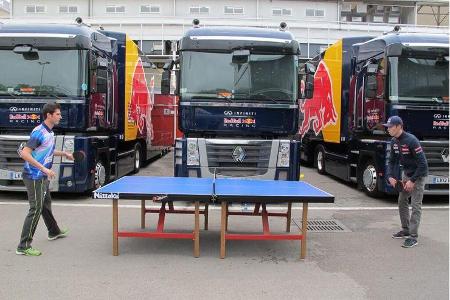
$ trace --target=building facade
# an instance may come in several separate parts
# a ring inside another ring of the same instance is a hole
[[[193,19],[198,18],[203,26],[219,25],[250,26],[277,28],[281,21],[285,21],[289,28],[301,45],[301,55],[304,59],[313,57],[341,37],[350,36],[371,35],[375,36],[390,30],[397,24],[401,24],[402,30],[408,32],[448,33],[448,1],[386,1],[382,0],[366,1],[341,1],[263,0],[57,0],[14,0],[11,5],[10,22],[32,21],[37,22],[55,22],[66,23],[73,22],[78,15],[83,18],[84,22],[95,27],[126,32],[139,44],[144,51],[156,61],[162,60],[173,50],[170,41],[178,40],[191,25]]]
[[[10,18],[10,5],[9,1],[4,0],[0,0],[0,19]]]

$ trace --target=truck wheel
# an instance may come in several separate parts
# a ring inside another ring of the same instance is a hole
[[[103,161],[99,159],[96,163],[95,167],[94,180],[94,188],[97,189],[104,185],[107,181],[107,175],[105,166]]]
[[[318,145],[316,148],[315,155],[315,165],[317,168],[318,173],[322,174],[326,174],[325,167],[325,151],[323,146],[322,145]]]
[[[378,190],[378,182],[380,179],[377,172],[374,162],[372,160],[368,160],[364,165],[362,170],[361,173],[360,180],[361,178],[361,185],[364,191],[368,196],[373,197],[380,197],[382,193]]]
[[[141,146],[138,144],[136,144],[134,148],[134,166],[133,173],[138,173],[141,167],[141,161],[142,163],[141,156]]]

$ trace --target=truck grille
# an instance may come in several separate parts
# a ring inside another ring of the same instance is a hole
[[[448,155],[449,143],[448,141],[421,141],[421,145],[423,149],[426,156],[428,162],[429,170],[430,175],[435,175],[448,176],[449,168],[449,163],[444,161],[443,157],[444,153]]]
[[[268,169],[272,145],[271,141],[253,141],[249,143],[217,144],[212,141],[206,141],[206,147],[209,172],[224,176],[243,177],[262,175],[266,173]],[[237,158],[242,151],[244,153],[241,161]]]
[[[20,144],[27,141],[29,137],[27,136],[2,136],[0,139],[0,169],[18,172],[22,172],[23,166],[24,161],[18,156],[17,150]],[[22,180],[12,180],[0,179],[0,185],[7,186],[23,186]]]

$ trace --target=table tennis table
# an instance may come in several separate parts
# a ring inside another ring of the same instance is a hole
[[[118,237],[164,238],[189,239],[194,240],[194,257],[199,257],[200,253],[199,235],[200,229],[199,215],[204,213],[205,219],[205,229],[207,229],[208,207],[209,203],[221,203],[220,259],[226,257],[226,240],[300,240],[300,258],[306,258],[306,246],[308,207],[308,203],[334,203],[334,196],[302,181],[253,180],[249,179],[227,178],[197,178],[173,177],[125,176],[94,191],[92,196],[96,199],[113,199],[113,255],[117,256],[119,252],[118,243]],[[158,213],[159,217],[156,231],[148,232],[131,232],[118,230],[118,201],[121,199],[141,200],[141,227],[145,226],[145,212]],[[286,231],[290,232],[291,212],[292,203],[303,203],[302,216],[302,223],[299,234],[274,234],[270,232],[268,217],[273,216],[287,217]],[[263,234],[228,233],[228,217],[231,215],[262,216]],[[165,213],[181,213],[194,214],[194,227],[192,233],[164,232]],[[237,203],[242,202],[255,204],[255,209],[251,212],[235,212],[229,210],[229,203]],[[287,204],[287,213],[268,213],[266,204]],[[179,201],[187,201],[195,203],[194,211],[174,209],[173,203]],[[161,209],[146,209],[144,200],[157,200],[162,202]],[[205,205],[204,209],[200,210],[200,203]],[[170,205],[166,209],[166,204]]]

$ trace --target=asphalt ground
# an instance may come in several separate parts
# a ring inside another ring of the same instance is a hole
[[[299,260],[299,241],[227,241],[227,258],[219,259],[220,233],[220,210],[211,206],[209,231],[200,231],[200,258],[193,258],[193,241],[126,238],[119,239],[120,256],[112,257],[111,202],[107,200],[94,200],[85,195],[54,194],[53,211],[60,225],[70,228],[69,237],[53,241],[47,241],[44,221],[39,222],[33,245],[44,253],[39,258],[14,255],[28,204],[24,193],[0,192],[0,299],[260,299],[449,299],[449,230],[448,197],[425,197],[418,247],[408,249],[401,248],[402,240],[393,240],[390,235],[399,229],[399,220],[395,197],[380,199],[369,198],[355,187],[328,176],[319,175],[315,170],[303,166],[304,180],[336,196],[335,204],[310,204],[309,220],[336,220],[346,228],[341,232],[308,232],[308,252],[305,260]],[[120,229],[140,231],[140,216],[139,203],[135,201],[120,201]],[[173,152],[143,168],[139,175],[172,176]],[[260,219],[256,217],[231,217],[228,230],[239,232],[259,232],[262,228]],[[189,232],[193,226],[193,215],[168,215],[165,229]],[[279,218],[270,218],[271,231],[282,233],[286,222]],[[302,214],[299,206],[294,206],[292,228],[293,233]],[[155,229],[156,215],[147,215],[146,226]],[[237,211],[245,209],[242,205],[234,205],[230,208]],[[279,205],[270,210],[283,210]],[[149,200],[148,206],[155,205]]]

